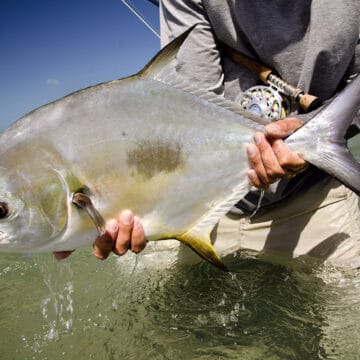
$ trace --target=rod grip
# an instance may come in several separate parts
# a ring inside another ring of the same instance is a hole
[[[308,94],[302,94],[298,102],[300,106],[304,112],[310,112],[318,107],[321,103],[320,99],[318,97]]]
[[[269,68],[236,50],[224,44],[224,47],[227,53],[232,59],[235,62],[245,67],[255,75],[263,82],[268,85],[270,75],[289,87],[293,90],[301,91],[300,89],[296,89],[291,86],[281,79],[274,75],[272,69]],[[318,107],[321,103],[320,99],[315,96],[308,94],[303,93],[299,96],[292,94],[293,91],[289,91],[290,93],[285,95],[291,96],[297,102],[304,112],[309,112],[313,110]],[[275,85],[277,83],[274,81]]]
[[[262,81],[265,83],[267,83],[268,78],[272,71],[271,69],[263,65],[243,54],[229,47],[225,47],[227,52],[233,60],[234,61],[244,66],[255,75]]]

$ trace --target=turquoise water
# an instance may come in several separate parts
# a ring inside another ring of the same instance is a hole
[[[236,255],[231,257],[232,273],[224,273],[205,263],[177,264],[174,252],[161,251],[137,256],[130,254],[122,258],[113,257],[103,262],[95,260],[89,248],[74,252],[68,261],[57,262],[49,255],[26,256],[22,255],[0,255],[0,359],[358,359],[360,340],[360,275],[358,270],[347,272],[321,267],[312,267],[299,260],[288,266],[273,265],[255,258]],[[358,140],[352,144],[355,153],[360,154],[360,144]]]

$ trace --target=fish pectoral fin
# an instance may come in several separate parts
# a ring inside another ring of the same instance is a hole
[[[224,271],[229,271],[211,243],[210,237],[210,233],[203,233],[194,229],[192,229],[184,233],[176,236],[175,238],[190,247],[194,251],[201,257],[212,264]]]
[[[91,198],[87,195],[81,192],[77,192],[73,194],[72,201],[73,204],[82,209],[87,213],[95,225],[99,233],[99,235],[104,235],[105,233],[105,221],[101,214],[98,211],[93,204]]]

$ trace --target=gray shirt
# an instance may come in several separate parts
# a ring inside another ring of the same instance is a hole
[[[233,62],[220,48],[223,43],[257,60],[276,71],[287,82],[323,100],[330,99],[346,82],[349,77],[360,72],[360,45],[359,40],[360,18],[360,0],[344,0],[340,1],[328,0],[253,0],[162,0],[160,10],[161,40],[163,46],[190,27],[196,25],[179,52],[177,70],[195,85],[224,96],[230,100],[237,101],[243,92],[252,86],[260,84],[259,79],[240,65]],[[262,202],[264,209],[297,194],[315,182],[326,176],[318,170],[310,167],[307,171],[291,180],[282,180],[268,189]],[[259,191],[253,191],[237,205],[244,213],[252,213],[258,201]],[[302,119],[310,118],[311,114]]]

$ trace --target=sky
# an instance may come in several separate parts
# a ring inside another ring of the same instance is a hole
[[[85,87],[134,74],[142,68],[160,48],[159,39],[137,19],[120,0],[44,0],[40,1],[28,0],[1,0],[0,5],[0,132],[31,110]],[[129,0],[158,32],[159,26],[158,8],[146,0]]]

